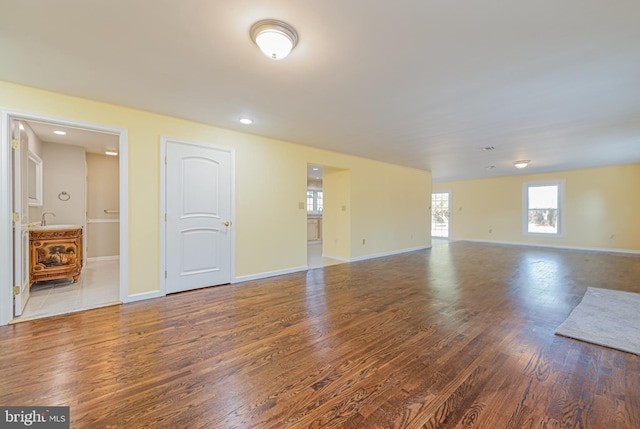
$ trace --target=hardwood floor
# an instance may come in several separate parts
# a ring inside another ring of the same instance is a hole
[[[429,250],[349,264],[343,264],[270,279],[205,289],[141,302],[25,322],[0,328],[0,405],[70,405],[72,428],[365,428],[640,428],[640,356],[556,336],[552,332],[579,302],[588,286],[640,292],[640,256],[530,248],[458,242]]]

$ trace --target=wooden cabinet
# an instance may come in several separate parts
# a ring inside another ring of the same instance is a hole
[[[73,277],[74,284],[77,280],[83,265],[83,228],[79,226],[67,226],[69,227],[36,228],[29,231],[30,245],[30,286],[37,281],[51,280],[60,278]]]
[[[322,218],[307,218],[307,237],[308,241],[317,240],[322,240]]]

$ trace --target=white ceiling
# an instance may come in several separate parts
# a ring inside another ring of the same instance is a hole
[[[358,0],[289,1],[241,0],[186,0],[163,2],[152,0],[88,2],[84,0],[0,0],[0,79],[203,122],[218,126],[433,171],[434,180],[461,179],[547,171],[640,161],[640,0],[489,0],[433,1],[405,0],[384,1]],[[300,40],[290,57],[278,62],[266,59],[248,37],[250,25],[263,18],[282,19],[297,28]],[[530,167],[518,172],[511,166],[516,159],[532,159]],[[247,127],[237,121],[245,115],[255,120]],[[480,151],[484,146],[495,146],[495,151]]]
[[[119,136],[115,134],[52,123],[29,120],[21,120],[28,125],[40,140],[44,142],[70,145],[84,147],[87,152],[100,154],[104,155],[107,150],[117,152],[119,148]],[[62,131],[66,133],[65,135],[58,135],[53,131]]]

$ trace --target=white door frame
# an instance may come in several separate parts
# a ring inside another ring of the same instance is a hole
[[[128,130],[123,128],[52,116],[10,109],[0,109],[1,113],[0,132],[0,326],[8,324],[13,318],[13,280],[12,209],[11,198],[13,185],[11,163],[11,146],[10,123],[11,119],[42,121],[49,122],[103,132],[107,132],[119,135],[120,224],[120,299],[123,303],[128,302],[128,175]]]
[[[165,273],[167,268],[167,245],[166,220],[167,206],[166,193],[167,145],[169,142],[182,144],[217,150],[230,153],[231,161],[230,169],[231,173],[230,184],[231,182],[231,216],[230,216],[232,228],[230,228],[231,253],[230,258],[230,279],[231,283],[235,282],[235,221],[235,149],[213,144],[207,144],[190,141],[182,139],[161,136],[160,149],[160,219],[160,294],[163,296],[167,294]]]
[[[449,240],[451,237],[452,212],[452,192],[449,188],[448,190],[432,190],[432,197],[433,199],[433,194],[440,193],[444,194],[448,194],[449,214],[449,221],[447,227],[448,227],[447,232],[447,237],[431,236],[432,238],[445,239]],[[433,207],[432,206],[431,214],[431,222],[433,222]],[[432,200],[430,205],[433,206]]]

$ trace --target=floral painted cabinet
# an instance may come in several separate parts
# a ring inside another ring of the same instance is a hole
[[[62,228],[36,228],[29,231],[30,237],[30,285],[38,281],[51,280],[60,278],[73,277],[73,282],[77,281],[83,265],[83,226],[71,226]]]

